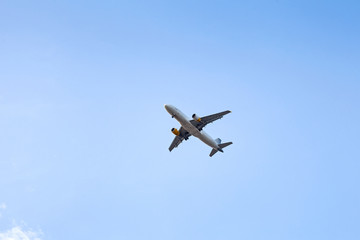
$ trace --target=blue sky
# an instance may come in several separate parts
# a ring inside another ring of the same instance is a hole
[[[0,1],[0,239],[45,239],[49,240],[76,239],[251,239],[360,239],[359,147],[360,97],[360,4],[356,1],[280,1]],[[233,112],[204,130],[213,137],[235,143],[209,159],[210,148],[194,137],[169,154],[168,148],[174,136],[169,129],[180,126],[164,109],[163,104],[175,105],[189,116],[194,113],[201,116],[229,109]]]

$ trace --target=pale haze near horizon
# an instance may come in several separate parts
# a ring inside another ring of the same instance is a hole
[[[360,239],[359,147],[360,39],[359,18],[360,4],[356,1],[281,1],[130,1],[63,1],[55,2],[1,1],[0,7],[0,239],[111,239]],[[172,104],[189,116],[195,113],[202,116],[226,110],[233,112],[203,129],[212,137],[235,143],[210,159],[210,148],[193,136],[169,154],[168,148],[174,136],[169,130],[180,125],[164,110],[164,104]]]

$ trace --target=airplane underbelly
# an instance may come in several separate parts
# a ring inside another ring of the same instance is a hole
[[[207,134],[203,131],[200,134],[200,136],[198,138],[206,144],[211,147],[217,149],[218,147],[217,143]]]
[[[183,127],[192,135],[196,137],[199,137],[201,134],[198,129],[189,122],[187,123],[189,124],[184,124]]]
[[[190,121],[189,121],[184,118],[183,119],[179,119],[179,121],[185,130],[189,132],[192,135],[198,138],[203,142],[209,146],[216,149],[217,147],[218,149],[217,143],[207,134],[203,131],[200,132],[195,126],[190,123]]]
[[[198,129],[196,127],[192,125],[190,121],[188,121],[186,116],[182,114],[178,114],[180,115],[176,116],[177,119],[180,123],[184,129],[192,135],[196,137],[199,137],[200,133]]]
[[[191,124],[191,122],[187,120],[187,117],[183,114],[177,114],[175,117],[180,123],[184,129],[192,135],[198,138],[203,142],[209,146],[216,149],[217,147],[218,149],[217,143],[208,135],[203,131],[200,132],[195,126]]]

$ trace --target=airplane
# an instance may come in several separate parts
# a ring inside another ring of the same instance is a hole
[[[221,143],[220,137],[214,140],[207,134],[202,130],[206,125],[216,120],[220,119],[225,115],[232,111],[225,111],[211,115],[200,118],[195,114],[192,115],[193,120],[188,120],[189,118],[177,108],[171,105],[165,104],[164,106],[168,113],[180,123],[181,125],[180,129],[172,128],[171,131],[174,135],[176,135],[174,139],[169,148],[170,152],[180,144],[184,139],[187,140],[192,135],[198,138],[213,149],[209,155],[211,157],[219,151],[223,153],[223,148],[224,148],[232,144],[232,142]]]

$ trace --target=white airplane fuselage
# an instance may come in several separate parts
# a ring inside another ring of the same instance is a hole
[[[212,148],[217,150],[222,151],[221,149],[213,138],[212,138],[207,134],[206,134],[204,130],[200,131],[190,122],[188,117],[178,109],[175,107],[171,105],[165,105],[165,108],[169,114],[179,122],[184,129],[192,135],[198,138],[203,142]]]

